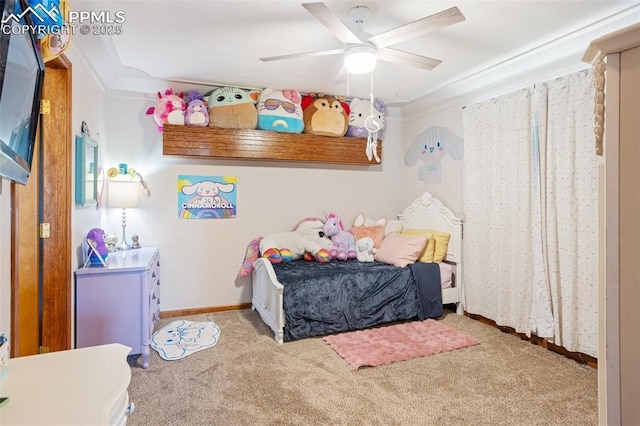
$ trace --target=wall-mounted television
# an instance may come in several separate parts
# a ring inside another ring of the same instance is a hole
[[[38,123],[42,86],[44,79],[44,65],[39,45],[32,32],[28,28],[33,25],[31,14],[23,0],[0,0],[0,8],[2,15],[0,38],[0,177],[22,184],[26,184],[30,175]]]

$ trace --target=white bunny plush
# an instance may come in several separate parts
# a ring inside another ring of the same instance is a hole
[[[374,246],[374,240],[370,237],[364,237],[359,239],[356,243],[357,253],[357,260],[361,262],[374,262],[374,254],[376,250]]]

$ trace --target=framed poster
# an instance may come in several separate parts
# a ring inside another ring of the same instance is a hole
[[[237,180],[236,176],[209,176],[187,175],[178,175],[178,214],[180,219],[204,219],[235,218],[237,213],[236,208],[236,202]]]

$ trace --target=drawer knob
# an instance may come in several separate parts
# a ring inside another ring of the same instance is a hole
[[[152,278],[155,278],[156,276],[155,270],[153,273],[152,271]]]
[[[135,410],[135,405],[132,401],[127,407],[125,410],[125,415],[128,416],[132,414]]]

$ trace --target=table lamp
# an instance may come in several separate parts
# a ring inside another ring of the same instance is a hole
[[[127,243],[125,231],[126,227],[126,208],[134,208],[138,206],[139,192],[139,187],[140,183],[138,181],[110,180],[109,183],[109,194],[108,205],[112,208],[122,208],[122,238],[121,242],[117,247],[118,250],[127,250],[131,249],[131,245]]]

